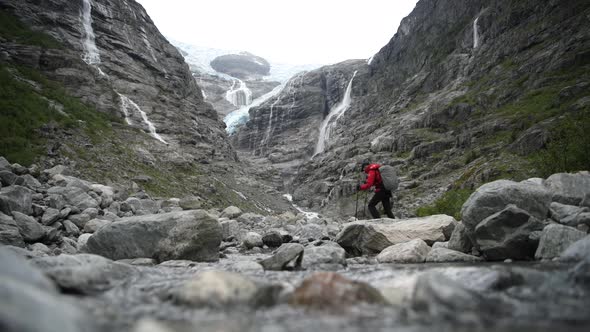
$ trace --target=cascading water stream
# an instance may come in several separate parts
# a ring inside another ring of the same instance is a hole
[[[82,42],[84,51],[83,61],[90,65],[95,67],[101,75],[106,76],[106,74],[100,69],[99,65],[101,61],[98,49],[96,45],[95,39],[95,35],[92,26],[92,0],[83,0],[82,7],[81,15],[81,19],[84,31],[84,38]]]
[[[244,106],[237,110],[228,114],[224,119],[227,127],[227,132],[231,134],[234,132],[237,126],[247,121],[249,113],[250,108],[259,106],[263,103],[276,95],[281,92],[284,86],[283,84],[277,86],[271,91],[264,95],[254,100],[251,104]]]
[[[478,26],[479,17],[477,17],[474,22],[473,25],[473,42],[474,40],[473,48],[475,49],[479,47],[480,43],[479,29]]]
[[[355,71],[348,85],[344,96],[341,102],[335,105],[331,110],[328,115],[324,120],[321,125],[318,140],[314,154],[315,156],[324,151],[326,147],[326,143],[329,139],[331,131],[336,124],[338,119],[341,117],[350,106],[351,100],[352,83],[358,71]]]
[[[226,93],[225,97],[228,102],[237,107],[246,106],[252,103],[252,94],[251,90],[247,87],[245,82],[239,79],[232,79],[232,85],[230,89]],[[239,87],[236,90],[236,82],[239,83]]]
[[[132,111],[138,111],[144,123],[147,125],[150,135],[165,144],[168,144],[156,131],[154,124],[149,120],[146,113],[132,100],[126,96],[122,94],[118,93],[121,99],[121,108],[125,116],[125,121],[126,119],[127,124],[132,125],[130,118],[130,114],[129,109],[131,108]]]

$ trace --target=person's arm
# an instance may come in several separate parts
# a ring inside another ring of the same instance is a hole
[[[360,186],[360,190],[366,190],[373,186],[376,178],[376,171],[372,170],[370,170],[368,174],[368,176],[366,182]]]

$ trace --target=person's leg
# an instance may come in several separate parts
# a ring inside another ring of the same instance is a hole
[[[368,207],[369,211],[374,219],[376,219],[380,218],[380,215],[376,207],[376,206],[381,200],[379,193],[375,193],[373,197],[371,199],[368,204]]]
[[[391,195],[392,197],[391,193],[384,193],[381,200],[385,213],[389,218],[394,219],[395,217],[392,212],[392,207],[390,201]]]

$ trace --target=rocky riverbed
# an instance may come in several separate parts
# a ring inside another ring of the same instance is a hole
[[[42,171],[34,166],[27,168],[0,158],[0,270],[2,302],[0,306],[0,325],[3,331],[301,331],[316,330],[337,331],[383,330],[422,331],[430,330],[453,331],[520,331],[587,330],[590,325],[590,243],[588,229],[590,210],[590,173],[582,172],[516,182],[501,180],[481,186],[463,205],[462,222],[445,215],[406,219],[348,220],[303,214],[258,215],[232,208],[201,210],[198,197],[170,198],[151,198],[147,193],[89,182],[68,175],[65,166]]]

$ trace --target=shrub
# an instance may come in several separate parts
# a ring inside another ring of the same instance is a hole
[[[444,214],[452,216],[459,221],[461,218],[461,209],[463,204],[469,197],[473,192],[473,190],[465,189],[452,189],[454,190],[447,191],[442,197],[437,200],[431,205],[425,206],[418,208],[416,214],[421,217],[438,214]]]

